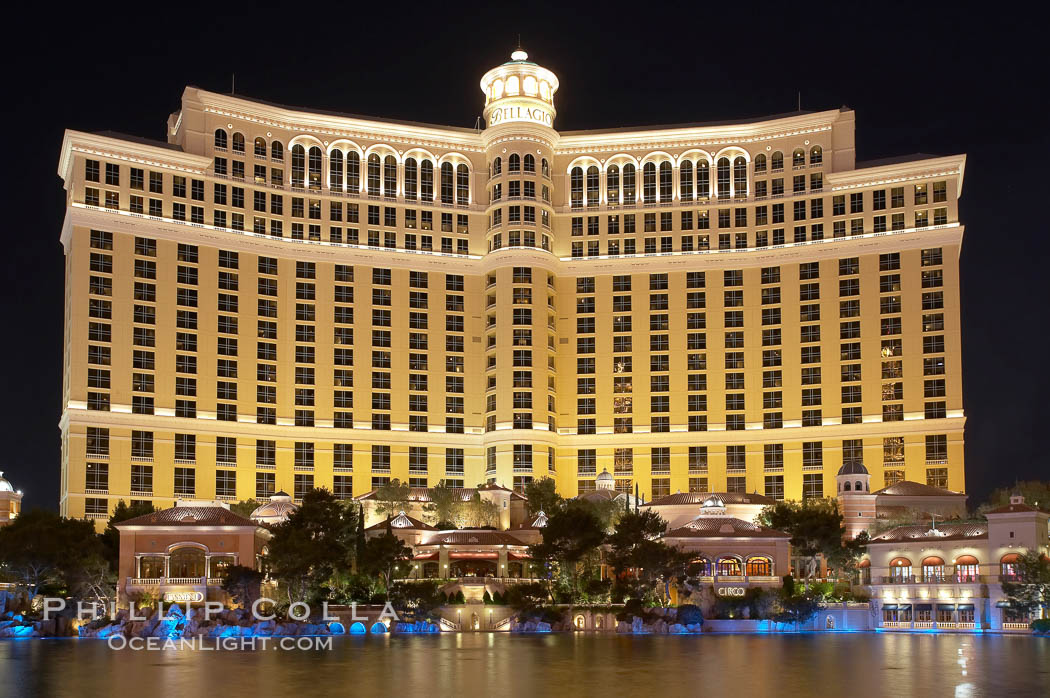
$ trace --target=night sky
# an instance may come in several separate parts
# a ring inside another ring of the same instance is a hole
[[[127,8],[89,3],[90,12],[29,2],[5,15],[3,131],[6,137],[3,306],[7,322],[3,356],[0,471],[26,493],[25,506],[57,507],[60,465],[59,429],[62,370],[63,254],[59,241],[64,199],[57,164],[63,129],[111,130],[161,140],[186,84],[227,93],[235,72],[237,94],[289,105],[465,127],[473,126],[484,105],[477,81],[487,69],[507,60],[519,33],[530,58],[553,70],[561,80],[556,126],[562,130],[729,120],[790,112],[797,107],[817,111],[847,105],[856,111],[858,161],[916,153],[967,154],[960,218],[966,227],[961,264],[967,490],[973,507],[992,489],[1024,478],[1050,478],[1035,432],[1050,427],[1050,387],[1046,368],[1046,264],[1050,241],[1041,182],[1047,182],[1046,39],[1024,13],[992,15],[995,5],[926,4],[890,5],[793,3],[795,14],[735,3],[701,3],[692,12],[681,5],[590,3],[586,10],[530,2],[472,7],[469,3],[431,3],[441,17],[399,2],[389,17],[369,17],[365,4],[287,5],[272,10],[214,5],[196,11],[186,3],[138,3]]]

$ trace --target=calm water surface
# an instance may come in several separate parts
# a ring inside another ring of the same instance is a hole
[[[335,638],[331,651],[115,651],[103,641],[51,640],[0,640],[0,696],[222,696],[304,696],[325,695],[450,696],[589,695],[682,696],[688,695],[923,696],[1050,696],[1050,639],[1030,637],[860,633],[856,634],[779,636],[745,635],[710,635],[698,637],[473,634],[428,636],[372,636]]]

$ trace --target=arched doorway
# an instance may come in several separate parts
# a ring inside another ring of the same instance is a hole
[[[480,630],[480,619],[477,613],[473,613],[471,619],[471,628],[474,632]]]

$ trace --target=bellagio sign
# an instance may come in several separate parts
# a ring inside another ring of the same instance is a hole
[[[549,127],[553,127],[553,113],[541,107],[532,105],[511,105],[494,107],[489,114],[488,123],[489,127],[508,122],[526,122],[535,123]]]

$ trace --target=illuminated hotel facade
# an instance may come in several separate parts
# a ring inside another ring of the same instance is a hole
[[[61,506],[64,515],[104,519],[118,500],[148,500],[163,508],[180,498],[243,500],[324,487],[348,499],[395,477],[416,486],[524,485],[532,478],[553,477],[566,497],[594,487],[595,476],[608,469],[621,491],[638,489],[647,500],[677,492],[746,492],[787,499],[835,495],[835,474],[844,462],[865,463],[874,489],[903,479],[964,490],[958,260],[963,230],[957,208],[966,158],[917,156],[885,162],[855,163],[854,113],[846,108],[719,124],[561,132],[554,129],[557,76],[518,53],[482,78],[485,127],[476,130],[311,112],[188,87],[167,125],[167,144],[114,134],[66,131],[58,169],[66,189],[64,359]]]

